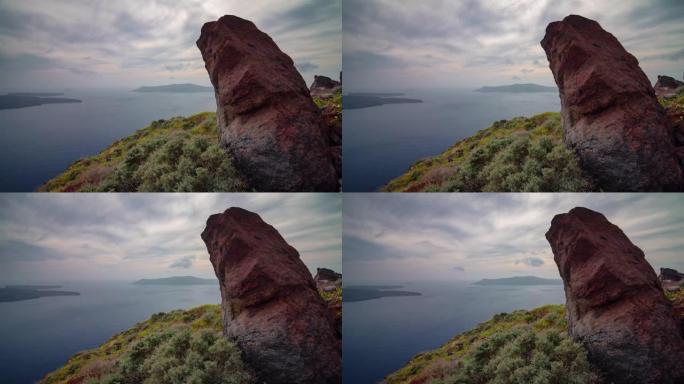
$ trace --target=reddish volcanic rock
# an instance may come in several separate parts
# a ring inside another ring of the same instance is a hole
[[[680,81],[668,76],[660,76],[659,74],[656,84],[654,85],[654,89],[656,96],[661,97],[668,98],[676,96],[680,92],[684,91],[684,82]]]
[[[335,191],[339,189],[338,180],[325,136],[325,123],[318,108],[314,103],[303,79],[295,68],[292,59],[281,51],[269,36],[257,29],[252,22],[233,16],[223,16],[218,21],[206,23],[197,42],[215,90],[220,141],[234,157],[235,165],[254,188],[260,191]]]
[[[315,76],[312,84],[310,88],[310,92],[311,96],[323,98],[328,98],[333,96],[337,91],[341,89],[341,83],[337,81],[333,80],[328,77],[324,76]]]
[[[601,28],[597,22],[580,16],[570,15],[562,21],[549,24],[541,44],[545,51],[556,82],[560,91],[565,142],[576,150],[581,160],[583,168],[594,178],[601,189],[609,191],[666,191],[681,190],[684,186],[684,176],[676,156],[665,112],[658,102],[649,80],[639,67],[637,59],[626,51],[615,37]]]
[[[546,237],[551,246],[555,260],[564,283],[568,321],[568,332],[573,339],[584,344],[589,353],[590,361],[602,370],[614,384],[628,383],[684,383],[684,335],[670,303],[665,297],[657,277],[641,250],[633,244],[619,228],[611,223],[601,214],[585,208],[574,208],[568,213],[555,216]]]
[[[332,315],[318,292],[313,279],[294,248],[287,244],[276,229],[266,223],[256,214],[240,208],[230,208],[223,213],[210,216],[202,235],[220,284],[224,335],[238,344],[243,352],[245,361],[255,370],[261,382],[270,383],[341,383],[341,345]]]

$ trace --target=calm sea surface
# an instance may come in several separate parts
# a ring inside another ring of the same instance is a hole
[[[33,191],[49,179],[64,171],[72,162],[82,157],[95,155],[118,139],[125,137],[159,119],[165,119],[176,116],[185,116],[204,111],[216,111],[216,106],[213,93],[141,93],[126,91],[106,90],[92,91],[66,91],[64,97],[80,99],[83,103],[63,104],[52,104],[16,109],[0,110],[0,191]]]
[[[448,91],[414,91],[405,93],[405,97],[424,100],[419,104],[393,104],[370,108],[347,110],[343,111],[343,178],[344,190],[350,192],[364,192],[375,191],[392,179],[401,175],[417,160],[439,154],[457,141],[470,136],[479,130],[489,127],[495,121],[520,116],[529,116],[543,112],[560,110],[560,102],[557,93],[481,93],[468,90],[452,90]]]
[[[423,296],[399,297],[389,297],[359,302],[343,303],[343,383],[348,384],[359,384],[376,383],[403,366],[417,353],[439,347],[456,335],[467,330],[501,312],[510,312],[517,309],[532,309],[545,304],[565,303],[562,285],[554,286],[481,286],[464,283],[415,283],[406,285],[401,289],[420,292]]]
[[[83,350],[98,347],[113,335],[149,318],[152,314],[177,309],[188,309],[199,305],[220,303],[219,285],[187,286],[143,286],[124,283],[74,283],[62,285],[62,289],[80,292],[81,296],[56,296],[16,302],[0,303],[0,382],[8,384],[23,384],[36,382],[47,373],[63,365],[71,355]]]

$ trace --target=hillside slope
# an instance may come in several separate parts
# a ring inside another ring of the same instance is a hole
[[[403,367],[385,378],[385,384],[479,384],[486,383],[509,384],[545,383],[552,384],[603,384],[602,373],[588,362],[586,350],[567,336],[567,323],[564,305],[546,305],[529,311],[519,310],[509,313],[502,313],[466,332],[459,334],[437,349],[417,354]],[[674,292],[665,292],[668,298],[679,311],[684,307],[684,289]]]
[[[187,117],[176,117],[166,120],[158,120],[128,136],[115,142],[95,156],[83,158],[75,161],[62,173],[47,181],[37,191],[50,192],[230,192],[249,191],[253,189],[246,183],[233,166],[232,158],[225,150],[219,147],[216,116],[215,112],[203,112]],[[313,98],[330,125],[340,125],[339,133],[341,142],[341,92],[332,98],[327,99]]]
[[[577,192],[598,190],[582,169],[578,156],[563,143],[563,131],[559,113],[549,112],[530,117],[518,117],[508,120],[502,120],[468,138],[459,141],[439,155],[418,161],[403,174],[390,182],[381,189],[387,192],[498,192]],[[675,125],[681,122],[684,105],[684,93],[675,99],[659,99]]]
[[[117,383],[232,383],[253,383],[252,375],[244,365],[238,347],[221,336],[221,318],[219,305],[205,305],[185,311],[179,310],[157,314],[130,329],[116,335],[98,348],[78,353],[69,359],[64,366],[46,376],[41,382],[42,384]]]
[[[161,312],[125,331],[115,335],[97,348],[77,353],[68,360],[65,365],[47,375],[41,380],[40,384],[134,384],[145,383],[168,384],[247,384],[256,383],[251,369],[243,363],[239,347],[222,337],[221,305],[204,305],[187,310],[175,310],[167,313]],[[330,292],[319,288],[319,293],[341,326],[341,313],[342,291],[341,287]]]

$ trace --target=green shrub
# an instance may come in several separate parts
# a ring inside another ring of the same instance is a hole
[[[157,191],[180,192],[207,191],[218,191],[227,192],[244,190],[244,186],[232,165],[231,157],[216,144],[201,136],[194,136],[188,133],[178,133],[173,136],[144,142],[133,146],[124,159],[109,177],[105,178],[100,185],[99,191],[125,192],[142,191],[152,192]]]
[[[504,191],[532,192],[539,191],[587,191],[592,189],[591,183],[583,174],[576,154],[562,143],[562,132],[559,113],[545,113],[528,118],[520,117],[509,120],[497,121],[490,127],[477,133],[471,137],[458,142],[438,156],[416,162],[404,175],[393,180],[384,187],[384,191],[430,191],[434,192],[447,191],[451,192]]]
[[[186,327],[175,330],[151,335],[134,345],[129,355],[114,367],[114,371],[101,378],[91,378],[88,383],[93,384],[240,384],[254,383],[253,378],[248,374],[242,361],[239,349],[220,335],[208,330],[192,333]]]
[[[166,120],[158,120],[131,135],[116,142],[95,156],[75,161],[66,171],[45,183],[39,190],[72,192],[77,191],[106,191],[129,192],[137,191],[186,192],[220,191],[225,192],[242,191],[248,189],[238,175],[232,164],[231,156],[219,147],[215,113],[204,112],[188,117],[177,117]]]
[[[592,371],[585,351],[580,345],[573,342],[565,335],[555,331],[539,333],[528,327],[497,333],[477,346],[472,353],[464,358],[460,367],[455,374],[442,380],[443,384],[473,384],[480,383],[503,384],[584,384],[598,381],[598,377]]]

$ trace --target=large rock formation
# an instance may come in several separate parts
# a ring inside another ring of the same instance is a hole
[[[341,90],[341,83],[330,78],[325,76],[318,76],[318,75],[314,77],[314,81],[310,88],[310,92],[311,96],[315,97],[326,98],[332,97],[335,93]]]
[[[679,92],[684,92],[684,82],[680,81],[668,76],[660,76],[659,74],[656,84],[654,85],[654,89],[656,96],[660,97],[669,98],[676,96]]]
[[[332,315],[317,291],[313,278],[299,257],[298,252],[283,239],[276,229],[266,223],[256,214],[240,208],[230,208],[223,213],[211,215],[201,236],[206,245],[220,285],[224,334],[241,347],[245,360],[256,372],[261,382],[272,384],[283,383],[341,383],[341,346]]]
[[[269,36],[257,29],[252,22],[233,16],[223,16],[218,21],[206,23],[197,42],[216,95],[220,143],[232,154],[236,166],[257,191],[335,191],[339,189],[338,176],[335,171],[331,154],[325,138],[325,125],[320,111],[313,101],[303,79],[295,68],[292,59],[281,51]]]
[[[603,370],[608,379],[616,384],[626,383],[684,383],[684,339],[683,332],[670,304],[666,298],[654,271],[646,260],[643,252],[631,242],[619,228],[611,223],[601,214],[585,208],[574,208],[568,213],[555,216],[546,237],[550,244],[561,276],[564,282],[569,335],[586,346],[591,362]]]
[[[664,191],[681,190],[684,185],[684,177],[673,144],[665,112],[658,102],[649,80],[639,67],[637,59],[626,51],[615,37],[606,31],[596,22],[580,16],[572,15],[559,22],[550,23],[541,44],[545,51],[556,82],[560,91],[565,142],[576,150],[581,160],[583,168],[595,179],[599,187],[608,191]]]

